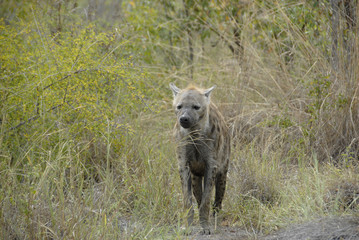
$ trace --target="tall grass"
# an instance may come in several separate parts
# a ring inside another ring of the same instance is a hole
[[[120,105],[116,112],[119,116],[102,118],[101,127],[97,128],[98,118],[87,118],[91,111],[71,119],[66,118],[74,109],[61,112],[42,112],[37,119],[10,130],[8,126],[14,126],[8,114],[19,111],[19,105],[2,106],[0,145],[0,235],[2,239],[184,239],[183,228],[186,214],[183,210],[181,188],[172,138],[172,127],[175,121],[171,106],[172,96],[167,86],[173,80],[183,87],[191,81],[205,88],[215,84],[219,87],[213,93],[213,99],[228,120],[233,134],[233,143],[227,189],[223,205],[223,221],[218,223],[219,227],[237,227],[245,230],[253,238],[292,224],[324,216],[357,215],[359,191],[359,174],[357,168],[358,84],[357,54],[353,54],[349,75],[343,68],[334,73],[327,50],[330,38],[324,31],[330,31],[328,19],[320,18],[321,35],[316,39],[302,31],[289,13],[296,4],[278,1],[272,4],[259,5],[258,1],[244,6],[242,23],[235,22],[241,29],[243,52],[240,59],[234,56],[225,41],[212,34],[208,41],[202,41],[198,35],[193,34],[194,61],[192,66],[187,63],[188,47],[184,37],[176,47],[158,37],[148,37],[137,25],[137,32],[132,30],[141,19],[129,19],[127,25],[121,25],[120,45],[101,46],[100,56],[110,56],[118,48],[125,46],[117,57],[127,62],[125,70],[133,66],[135,70],[119,79],[121,86],[114,94],[104,95],[111,99],[106,109]],[[70,125],[82,119],[88,119],[90,123],[79,135]],[[126,54],[141,50],[145,57],[153,59],[144,63],[136,55],[134,60]],[[267,32],[268,26],[279,27],[281,36],[275,37]],[[356,32],[352,37],[354,47],[358,50],[358,38]],[[12,90],[11,85],[3,82],[1,91]],[[98,75],[85,75],[94,83],[97,76],[106,76],[102,73]],[[143,7],[144,14],[158,14]],[[186,36],[186,31],[178,29],[176,34]],[[122,126],[122,131],[114,131],[116,123]],[[50,55],[42,55],[45,64]],[[168,26],[172,23],[163,21],[161,26]],[[168,65],[168,59],[173,59],[174,65]],[[231,42],[231,34],[223,37]],[[343,50],[341,62],[346,61]],[[23,87],[32,83],[27,79]],[[133,46],[125,45],[131,39]],[[8,76],[2,71],[2,80]],[[304,2],[298,2],[299,6],[306,6]],[[217,22],[206,21],[212,26]],[[132,83],[137,91],[131,91]],[[193,66],[193,77],[189,75]],[[17,69],[15,62],[11,69]],[[44,33],[43,37],[52,38]],[[95,105],[103,100],[99,98]]]

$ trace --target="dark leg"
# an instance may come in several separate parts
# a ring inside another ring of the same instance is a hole
[[[215,172],[215,168],[209,168],[205,170],[204,181],[204,190],[202,195],[202,199],[199,211],[200,222],[203,229],[203,233],[206,234],[210,234],[209,221],[210,203],[211,195],[213,187]]]
[[[180,174],[182,186],[183,195],[184,199],[183,198],[185,211],[188,211],[188,226],[191,226],[193,222],[194,212],[194,210],[192,204],[192,199],[191,180],[190,171],[188,167],[185,167],[180,169]]]
[[[203,186],[202,181],[202,177],[197,176],[193,175],[192,176],[192,181],[193,193],[197,201],[198,207],[201,205],[202,195],[202,191]]]
[[[217,174],[216,179],[215,187],[216,189],[214,207],[214,215],[218,213],[222,208],[222,203],[225,191],[226,185],[226,180],[227,172],[223,173],[221,173]]]

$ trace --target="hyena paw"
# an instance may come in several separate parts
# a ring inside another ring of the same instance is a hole
[[[203,228],[202,233],[204,235],[210,235],[211,233],[209,226],[208,228]]]

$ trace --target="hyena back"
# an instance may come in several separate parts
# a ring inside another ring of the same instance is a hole
[[[205,234],[210,234],[209,222],[209,218],[211,195],[213,187],[215,187],[214,213],[221,209],[222,202],[225,190],[230,153],[230,137],[228,129],[223,117],[220,113],[217,108],[210,100],[210,95],[215,86],[208,89],[202,89],[192,86],[182,90],[177,87],[173,84],[169,84],[174,96],[173,103],[177,117],[174,133],[177,143],[177,147],[176,151],[178,160],[185,208],[189,211],[188,224],[192,225],[194,212],[192,204],[192,192],[195,197],[199,207],[199,211],[200,223]]]

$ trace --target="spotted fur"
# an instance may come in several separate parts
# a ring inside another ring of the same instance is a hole
[[[230,136],[228,128],[223,117],[217,108],[210,100],[210,94],[215,87],[207,89],[201,89],[191,85],[185,89],[181,90],[173,84],[170,84],[174,97],[173,103],[177,118],[174,130],[174,135],[177,142],[177,147],[176,152],[178,160],[185,208],[189,211],[188,224],[192,225],[193,221],[194,211],[192,201],[192,192],[199,207],[199,213],[200,223],[205,233],[210,235],[209,218],[211,195],[213,188],[215,187],[214,213],[216,214],[222,207],[222,202],[225,191],[227,173],[228,169],[230,153]]]

